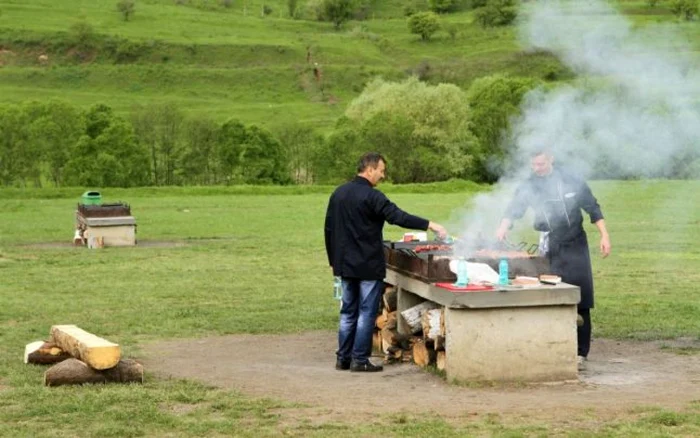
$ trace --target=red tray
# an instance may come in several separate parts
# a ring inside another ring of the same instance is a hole
[[[453,292],[468,292],[489,291],[494,290],[494,286],[483,285],[479,285],[471,284],[464,287],[455,286],[453,283],[436,283],[435,285],[438,287],[444,288]]]

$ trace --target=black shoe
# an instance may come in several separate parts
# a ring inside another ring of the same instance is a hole
[[[378,372],[383,370],[383,365],[375,365],[370,362],[363,363],[353,362],[349,366],[351,372]]]
[[[338,359],[337,359],[335,367],[336,370],[349,370],[351,366],[351,361],[345,361]]]

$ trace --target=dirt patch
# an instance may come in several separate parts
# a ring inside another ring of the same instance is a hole
[[[498,384],[492,387],[468,387],[449,384],[439,377],[410,364],[387,365],[384,372],[371,374],[345,372],[334,370],[336,334],[331,332],[314,332],[297,335],[240,335],[188,340],[176,340],[144,345],[142,360],[146,369],[159,375],[192,379],[225,388],[234,389],[251,396],[272,398],[304,404],[297,414],[306,418],[343,419],[362,417],[371,418],[379,414],[436,412],[445,417],[498,413],[502,415],[525,416],[530,419],[570,420],[585,412],[588,422],[592,411],[600,418],[613,418],[620,412],[630,413],[632,408],[643,406],[659,406],[669,408],[684,408],[688,402],[700,399],[700,354],[677,354],[667,348],[668,342],[636,342],[599,339],[594,341],[592,354],[578,381],[553,384],[510,385]],[[697,342],[683,341],[683,345],[700,346]]]

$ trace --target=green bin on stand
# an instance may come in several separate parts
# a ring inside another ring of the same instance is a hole
[[[88,191],[84,193],[83,194],[81,198],[82,200],[82,204],[87,205],[101,205],[102,201],[102,197],[100,193],[101,192],[93,191]]]

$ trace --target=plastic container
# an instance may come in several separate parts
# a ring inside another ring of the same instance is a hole
[[[460,287],[464,287],[468,285],[468,279],[467,264],[466,260],[462,257],[460,257],[457,264],[457,280],[454,286]]]
[[[503,258],[502,258],[499,263],[499,285],[508,285],[509,283],[509,268],[507,259]]]
[[[334,282],[333,295],[334,299],[339,300],[343,299],[342,298],[342,280],[340,276],[334,276]]]
[[[81,197],[82,204],[87,205],[102,205],[102,197],[100,192],[94,191],[85,191]]]

